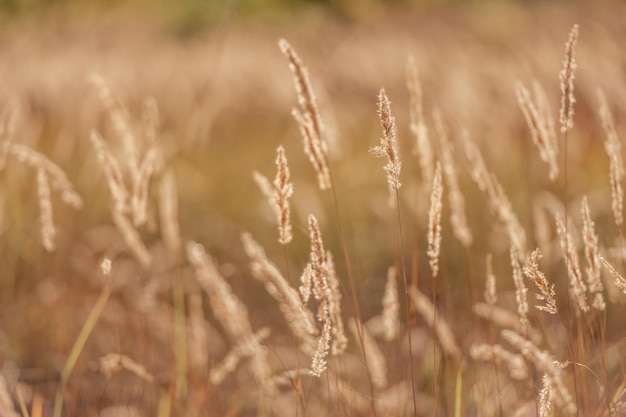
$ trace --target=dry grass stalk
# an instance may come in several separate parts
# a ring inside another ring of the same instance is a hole
[[[570,287],[576,299],[580,310],[583,312],[589,311],[589,306],[586,299],[587,288],[583,280],[580,265],[578,254],[572,237],[570,233],[566,231],[566,228],[558,212],[555,216],[558,236],[559,234],[560,245],[567,265],[569,278],[570,278]]]
[[[40,227],[43,246],[49,252],[54,251],[55,247],[56,228],[54,224],[53,215],[53,210],[51,198],[51,194],[48,179],[46,173],[41,168],[37,172],[37,181],[38,197],[40,212]]]
[[[522,111],[530,130],[533,141],[539,151],[540,159],[549,165],[549,177],[551,181],[555,181],[559,173],[557,158],[558,148],[556,136],[552,132],[550,127],[553,123],[545,99],[545,94],[537,81],[533,82],[535,93],[534,103],[527,88],[519,81],[516,85],[516,92],[518,103]],[[538,98],[537,94],[541,95]],[[542,108],[543,111],[538,110]]]
[[[571,415],[576,413],[577,409],[572,397],[564,383],[561,368],[555,364],[555,360],[548,352],[540,350],[534,343],[515,332],[510,330],[502,330],[502,334],[503,338],[520,351],[523,356],[534,365],[537,370],[547,375],[547,379],[554,401],[562,410]]]
[[[622,290],[626,296],[626,280],[605,258],[601,256],[600,259],[602,263],[608,271],[611,276],[614,280],[616,286]]]
[[[5,168],[7,162],[15,131],[19,109],[15,103],[12,103],[9,107],[0,121],[0,172]]]
[[[158,202],[161,234],[172,265],[180,261],[182,254],[182,241],[180,232],[178,200],[178,193],[176,183],[176,178],[172,168],[168,168],[160,178],[158,194]]]
[[[555,299],[555,293],[554,284],[550,285],[544,273],[539,270],[539,262],[543,256],[539,248],[536,248],[528,257],[523,267],[523,272],[535,285],[539,289],[539,294],[536,295],[537,300],[543,301],[544,305],[537,305],[536,307],[538,310],[547,312],[556,315],[558,312]]]
[[[132,178],[136,178],[139,173],[139,156],[136,140],[130,129],[127,113],[120,102],[114,95],[110,87],[103,77],[98,74],[91,74],[89,80],[96,89],[100,100],[125,151],[125,157],[130,174]]]
[[[378,102],[378,113],[380,118],[382,130],[382,135],[380,141],[380,145],[370,148],[370,152],[376,157],[387,158],[387,163],[384,168],[387,175],[387,181],[390,193],[389,199],[390,205],[395,206],[396,202],[395,200],[397,192],[401,186],[400,180],[401,164],[396,148],[396,130],[395,119],[391,113],[391,104],[385,92],[384,87],[379,91]]]
[[[61,197],[62,201],[76,209],[82,208],[83,204],[82,199],[74,189],[65,172],[57,165],[42,154],[26,146],[15,143],[10,143],[9,153],[15,156],[18,161],[25,163],[38,170],[41,169],[46,173],[52,187],[61,193]]]
[[[142,241],[139,233],[125,214],[114,210],[112,214],[113,221],[120,232],[126,244],[135,258],[144,269],[148,269],[152,262],[152,256]]]
[[[384,330],[384,339],[387,341],[391,341],[395,339],[399,336],[400,330],[399,310],[400,306],[398,297],[397,280],[397,268],[394,266],[389,266],[387,274],[387,278],[382,303],[383,305],[382,318]]]
[[[246,252],[251,261],[251,272],[256,279],[264,283],[267,290],[278,302],[280,310],[284,316],[291,331],[302,343],[303,350],[308,354],[312,354],[315,349],[315,340],[318,335],[316,324],[312,313],[302,302],[297,291],[291,287],[274,264],[270,262],[261,246],[254,240],[250,234],[245,233],[240,236]]]
[[[595,231],[595,225],[592,220],[586,196],[582,198],[581,212],[583,223],[583,239],[587,266],[586,270],[588,290],[594,297],[592,305],[595,309],[601,311],[605,310],[606,306],[603,295],[603,287],[601,279],[601,274],[600,255],[598,245],[598,237]]]
[[[250,369],[258,385],[270,391],[272,387],[268,385],[270,380],[271,369],[267,360],[267,351],[259,342],[252,329],[247,308],[243,303],[232,291],[231,287],[221,275],[216,266],[200,244],[193,242],[189,242],[186,247],[187,257],[189,261],[194,268],[196,277],[200,285],[207,294],[215,316],[222,326],[233,344],[240,347],[243,355],[251,359]]]
[[[409,294],[414,304],[416,309],[424,319],[429,326],[434,329],[437,338],[444,352],[454,360],[457,364],[461,364],[462,356],[461,351],[457,344],[452,330],[442,317],[437,313],[435,307],[429,299],[415,287],[409,287]]]
[[[304,141],[304,149],[312,164],[317,174],[319,187],[323,190],[331,188],[330,174],[327,162],[327,153],[328,153],[324,126],[321,119],[315,95],[311,86],[309,75],[307,70],[294,50],[286,40],[282,39],[279,42],[279,46],[282,52],[288,60],[290,69],[292,73],[298,98],[299,109],[293,109],[292,113],[298,124]]]
[[[620,228],[623,223],[623,188],[622,183],[625,173],[624,166],[621,154],[621,143],[617,134],[611,112],[608,103],[604,94],[600,89],[597,93],[599,105],[599,112],[602,124],[606,137],[604,144],[605,150],[609,157],[610,167],[610,176],[612,203],[612,209],[616,225]]]
[[[385,358],[378,345],[372,335],[367,331],[366,326],[362,326],[356,319],[349,320],[349,327],[355,338],[359,340],[359,326],[362,331],[362,345],[363,353],[372,383],[372,384],[376,390],[381,391],[385,390],[388,384],[387,373],[387,363]]]
[[[219,364],[212,368],[209,374],[209,379],[212,384],[217,386],[221,384],[225,378],[235,370],[240,361],[248,355],[245,348],[241,345],[237,345],[231,349]],[[254,336],[256,343],[259,344],[269,337],[270,333],[269,328],[261,328]],[[270,384],[274,385],[274,379],[272,378]]]
[[[279,243],[286,244],[292,240],[292,229],[290,221],[290,209],[288,199],[293,195],[293,185],[290,181],[290,173],[286,157],[284,148],[280,145],[277,149],[276,166],[278,171],[272,185],[267,178],[254,170],[253,174],[253,178],[263,193],[269,201],[271,206],[277,217],[279,233]]]
[[[498,365],[503,365],[507,366],[511,378],[522,381],[527,379],[529,375],[527,366],[522,356],[511,352],[507,350],[500,345],[475,344],[470,347],[470,355],[474,360],[479,361],[495,362]]]
[[[407,87],[410,99],[410,129],[416,140],[413,150],[413,154],[417,155],[422,173],[422,178],[425,184],[432,184],[433,177],[435,172],[434,153],[428,137],[428,129],[425,122],[423,112],[423,94],[420,82],[417,67],[414,59],[411,55],[408,60],[407,67]]]
[[[448,138],[448,133],[441,114],[438,110],[434,114],[435,125],[440,139],[441,147],[441,153],[443,172],[448,190],[448,197],[451,213],[450,219],[454,235],[461,243],[466,248],[471,246],[473,239],[472,233],[468,225],[465,209],[465,200],[459,186],[458,176],[453,155],[453,147]]]
[[[113,202],[113,211],[121,213],[129,213],[129,193],[125,185],[122,173],[116,158],[112,154],[106,144],[95,130],[91,131],[90,140],[95,150],[98,161],[104,171]]]
[[[511,329],[518,333],[522,333],[522,326],[520,325],[519,316],[511,311],[492,305],[484,303],[475,303],[472,307],[473,313],[480,317],[489,321],[500,328]],[[541,333],[529,324],[526,329],[527,335],[535,344],[540,344],[542,340]]]
[[[549,417],[551,414],[552,397],[552,393],[549,375],[544,373],[542,379],[542,388],[539,393],[539,417]]]
[[[427,253],[429,260],[432,276],[436,278],[439,268],[439,260],[441,244],[441,226],[442,204],[443,186],[442,181],[441,164],[437,162],[435,174],[433,181],[433,186],[431,191],[429,217],[428,244],[428,249]]]
[[[188,331],[187,341],[188,349],[189,367],[197,372],[204,374],[208,364],[208,350],[209,346],[208,334],[206,326],[206,320],[204,314],[201,293],[190,294],[188,306],[189,310]]]
[[[112,378],[113,374],[125,370],[134,374],[140,378],[148,382],[154,382],[155,378],[151,373],[146,370],[146,368],[129,357],[125,355],[115,353],[111,353],[101,357],[98,361],[98,370],[108,379]]]
[[[492,263],[493,257],[491,253],[489,253],[486,258],[486,282],[484,294],[485,302],[490,305],[495,305],[497,301],[496,277],[493,271],[493,267]]]
[[[529,323],[527,315],[528,313],[528,309],[527,294],[528,290],[524,282],[521,268],[519,260],[519,255],[514,245],[510,247],[510,258],[511,262],[513,279],[516,290],[516,303],[517,301],[519,319],[522,330],[522,334],[526,334]]]
[[[561,133],[566,133],[573,128],[574,103],[576,102],[574,95],[574,83],[575,73],[577,66],[575,59],[575,49],[578,38],[579,27],[576,23],[571,30],[566,46],[565,57],[563,63],[563,68],[559,75],[561,94],[560,121],[561,129]]]

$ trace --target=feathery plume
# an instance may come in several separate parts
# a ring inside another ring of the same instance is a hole
[[[126,244],[135,258],[144,269],[148,269],[152,262],[152,256],[142,241],[138,231],[137,230],[126,216],[125,214],[114,210],[112,213],[113,221],[120,232]]]
[[[219,364],[212,368],[209,374],[209,379],[214,386],[220,385],[227,376],[234,371],[241,360],[246,356],[246,349],[240,345],[236,345],[226,355]],[[259,344],[269,337],[270,331],[268,328],[264,327],[254,334],[255,343]],[[273,378],[269,385],[275,384]]]
[[[279,46],[283,55],[287,58],[297,92],[299,107],[292,110],[292,114],[296,120],[300,129],[304,144],[304,149],[312,164],[317,174],[319,187],[323,190],[331,188],[330,173],[327,162],[327,146],[324,127],[320,115],[314,92],[311,86],[308,71],[301,61],[295,51],[286,40],[282,39],[279,42]]]
[[[589,292],[594,295],[594,299],[592,305],[595,309],[601,311],[605,310],[606,306],[603,295],[603,287],[601,279],[601,274],[600,255],[598,245],[598,237],[595,231],[595,225],[591,218],[587,197],[582,198],[581,213],[583,221],[583,239],[585,252],[585,256],[587,263],[586,273],[587,277],[587,283]]]
[[[485,303],[475,303],[472,307],[473,313],[482,318],[489,321],[495,325],[502,328],[511,329],[520,334],[523,330],[519,319],[519,315],[505,309]],[[540,332],[529,324],[525,330],[529,338],[536,344],[541,343],[542,337]]]
[[[279,307],[292,333],[301,341],[303,350],[308,354],[313,354],[315,343],[315,339],[318,333],[313,315],[309,309],[304,305],[299,296],[297,291],[291,287],[274,264],[270,262],[262,247],[255,241],[249,233],[243,233],[241,236],[245,251],[251,261],[250,268],[254,278],[264,283],[268,293],[278,301]]]
[[[318,345],[312,358],[311,375],[319,378],[326,369],[327,367],[327,362],[326,357],[328,356],[330,349],[330,342],[332,335],[332,325],[330,315],[328,312],[328,308],[327,303],[322,302],[318,311],[318,319],[323,322],[323,326],[321,334],[318,340]]]
[[[576,102],[574,95],[574,83],[575,73],[577,66],[575,59],[575,49],[578,38],[579,27],[576,23],[573,27],[570,33],[569,38],[566,44],[565,57],[563,63],[563,68],[559,75],[561,94],[560,123],[561,127],[561,133],[566,133],[573,128],[574,103]]]
[[[130,211],[128,202],[129,198],[129,194],[124,182],[123,176],[117,160],[112,154],[106,144],[96,130],[92,130],[90,136],[90,140],[94,148],[99,164],[103,168],[113,203],[113,210],[120,213],[126,213]]]
[[[418,158],[422,174],[422,178],[425,184],[432,184],[435,169],[434,164],[434,155],[432,147],[428,137],[428,130],[424,120],[423,109],[423,96],[417,68],[414,58],[410,55],[407,65],[407,87],[410,99],[410,129],[416,140],[413,152]]]
[[[37,180],[38,196],[40,212],[40,225],[42,241],[44,248],[49,252],[54,251],[55,247],[56,228],[54,224],[53,215],[53,210],[51,198],[51,194],[47,175],[44,170],[40,169],[37,172]]]
[[[559,407],[569,414],[575,414],[577,409],[576,405],[572,397],[564,383],[561,368],[555,364],[555,360],[548,352],[540,350],[534,343],[529,340],[510,330],[502,330],[501,335],[506,340],[519,351],[528,361],[532,362],[537,370],[547,375],[548,383],[555,402]]]
[[[589,307],[586,298],[587,288],[582,278],[582,274],[580,270],[580,264],[578,255],[571,235],[567,231],[559,213],[555,215],[558,236],[559,235],[560,244],[564,257],[567,261],[568,273],[570,280],[570,287],[578,303],[579,308],[583,312],[589,311]]]
[[[397,282],[397,268],[394,266],[389,266],[387,274],[387,279],[382,303],[383,305],[382,318],[384,329],[384,337],[386,341],[391,341],[398,337],[400,330],[399,310],[400,308],[398,297]]]
[[[527,334],[526,329],[529,324],[527,316],[528,311],[527,294],[528,290],[524,283],[521,268],[519,261],[519,255],[514,245],[510,247],[510,258],[511,262],[513,279],[516,290],[516,299],[518,307],[518,312],[522,333]]]
[[[453,148],[448,138],[447,128],[444,123],[441,113],[437,109],[434,113],[435,126],[439,136],[441,145],[441,153],[443,172],[448,190],[448,199],[450,207],[451,215],[450,219],[454,235],[461,243],[466,248],[471,246],[473,239],[472,233],[468,226],[465,211],[465,200],[459,186],[457,173],[453,156]]]
[[[288,199],[293,195],[293,185],[290,181],[290,173],[286,157],[284,148],[280,145],[277,149],[277,155],[276,159],[277,173],[272,185],[267,178],[258,172],[253,171],[253,178],[263,193],[269,201],[273,210],[277,216],[279,233],[279,243],[286,244],[292,240],[292,231],[290,220],[290,209]]]
[[[267,358],[267,352],[253,332],[249,319],[248,310],[244,304],[233,292],[231,287],[221,275],[213,261],[206,253],[203,246],[194,242],[188,242],[186,247],[187,257],[195,271],[196,278],[200,285],[207,294],[213,311],[217,319],[221,324],[234,345],[240,347],[243,356],[250,357],[251,361],[251,372],[259,385],[271,391],[270,378],[271,370]]]
[[[340,290],[340,285],[336,271],[333,257],[330,251],[327,250],[326,257],[328,268],[329,301],[329,311],[332,327],[332,337],[331,353],[334,355],[338,355],[344,352],[347,346],[347,339],[345,334],[341,312],[341,302],[342,296]]]
[[[444,352],[452,358],[459,364],[462,359],[462,354],[454,337],[452,330],[442,317],[436,311],[435,307],[429,299],[415,287],[409,287],[409,294],[416,309],[424,319],[429,326],[434,329],[437,338]]]
[[[148,200],[150,179],[155,170],[157,157],[157,153],[155,149],[151,149],[146,154],[138,170],[137,174],[133,179],[133,192],[131,200],[133,223],[136,226],[140,226],[146,223],[148,219]]]
[[[138,363],[129,357],[125,355],[115,353],[111,353],[101,357],[98,361],[98,370],[108,379],[112,379],[113,374],[125,370],[134,374],[140,378],[148,382],[154,382],[155,378],[152,374],[148,372],[144,366]]]
[[[542,388],[539,393],[539,417],[549,417],[551,409],[552,401],[552,393],[549,374],[544,373],[542,379]]]
[[[496,278],[493,269],[492,261],[493,257],[491,253],[489,253],[486,258],[486,283],[484,295],[486,303],[490,305],[495,305],[497,301]]]
[[[531,132],[531,137],[539,152],[540,159],[549,165],[549,177],[551,181],[555,181],[559,172],[557,160],[557,144],[556,137],[551,134],[551,115],[548,109],[544,93],[539,83],[536,80],[533,84],[534,88],[536,104],[532,99],[530,93],[526,87],[519,81],[516,85],[516,92],[518,103]],[[538,109],[543,106],[542,111]],[[537,97],[538,93],[541,97]]]
[[[537,248],[529,255],[523,268],[524,273],[535,285],[538,289],[540,293],[535,295],[537,299],[544,302],[544,304],[535,306],[538,310],[547,312],[556,315],[558,312],[556,305],[554,284],[550,285],[544,273],[539,270],[539,262],[543,256],[539,248]]]
[[[396,148],[396,130],[395,119],[391,113],[391,104],[383,87],[379,92],[378,101],[378,113],[380,118],[382,129],[382,134],[379,145],[370,148],[370,152],[376,157],[387,158],[387,163],[384,168],[387,175],[387,180],[390,193],[389,199],[390,205],[395,205],[395,194],[399,189],[401,185],[399,178],[401,170],[401,163]]]
[[[15,103],[11,103],[5,114],[0,121],[0,171],[4,170],[8,158],[10,149],[12,145],[13,138],[15,131],[17,119],[19,112],[19,108]]]
[[[605,150],[609,157],[610,167],[610,177],[612,204],[612,209],[616,225],[620,228],[623,223],[623,188],[622,183],[625,173],[624,166],[621,154],[621,144],[617,134],[612,116],[604,93],[599,89],[597,93],[599,105],[599,112],[602,124],[606,137],[604,144]]]
[[[442,181],[441,166],[439,162],[437,162],[430,199],[429,223],[428,240],[428,249],[427,253],[430,260],[430,266],[433,278],[437,276],[439,268],[439,259],[441,243],[441,225],[442,203],[443,186]]]
[[[617,271],[605,258],[601,256],[600,259],[602,263],[608,271],[611,276],[614,280],[616,286],[622,290],[626,296],[626,279],[620,274]]]
[[[522,356],[509,351],[500,345],[475,344],[470,347],[470,355],[474,360],[479,361],[495,362],[498,365],[503,365],[507,366],[511,378],[522,381],[527,379],[529,374],[527,366]]]

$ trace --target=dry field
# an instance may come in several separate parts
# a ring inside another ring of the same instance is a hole
[[[250,18],[220,22],[194,37],[178,37],[158,23],[129,15],[27,19],[0,30],[0,416],[505,416],[626,416],[626,269],[623,215],[623,141],[626,136],[626,6],[608,3],[602,6],[488,6],[395,12],[350,21],[318,11],[294,20]]]

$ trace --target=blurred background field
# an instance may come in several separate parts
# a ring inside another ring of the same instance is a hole
[[[483,196],[471,180],[459,141],[455,153],[475,244],[467,254],[453,237],[444,208],[443,278],[436,283],[427,281],[426,230],[429,201],[413,150],[405,69],[408,57],[414,56],[423,86],[425,115],[435,142],[432,113],[440,108],[455,143],[467,131],[503,184],[534,248],[534,205],[546,203],[544,190],[560,197],[561,184],[548,181],[546,165],[540,161],[515,96],[515,82],[536,79],[544,86],[556,116],[560,98],[558,79],[566,37],[574,22],[581,26],[577,57],[575,128],[570,135],[568,191],[571,196],[588,195],[604,249],[613,247],[617,238],[611,216],[608,160],[603,148],[604,135],[597,113],[596,88],[605,92],[622,138],[626,137],[626,3],[607,1],[479,1],[411,0],[351,2],[347,0],[137,1],[0,0],[0,112],[15,104],[20,108],[13,140],[39,150],[64,169],[85,203],[79,212],[52,197],[58,232],[56,251],[47,254],[41,245],[35,172],[11,160],[0,176],[0,360],[34,373],[28,392],[44,399],[44,415],[50,413],[56,376],[103,285],[97,268],[101,257],[114,255],[115,292],[84,349],[66,391],[66,415],[94,415],[115,404],[132,404],[147,415],[156,415],[160,396],[169,389],[174,374],[172,285],[182,283],[188,303],[199,290],[189,266],[166,264],[154,207],[142,237],[156,262],[143,271],[128,253],[111,220],[109,190],[88,137],[95,127],[117,153],[115,134],[88,76],[98,72],[125,106],[135,129],[140,132],[143,99],[154,96],[161,116],[158,137],[167,164],[176,174],[182,236],[202,243],[250,311],[253,327],[272,326],[276,354],[287,331],[276,305],[250,274],[239,238],[241,231],[250,231],[282,268],[287,258],[295,270],[305,264],[308,253],[307,215],[314,212],[322,225],[326,246],[335,253],[340,276],[347,276],[329,194],[318,191],[291,109],[297,102],[289,68],[277,45],[279,38],[288,39],[308,68],[330,136],[330,157],[341,222],[344,227],[364,320],[379,313],[387,267],[397,261],[396,212],[386,207],[387,191],[381,162],[367,152],[381,137],[376,105],[378,90],[385,86],[397,124],[404,185],[400,196],[407,245],[403,248],[423,291],[439,287],[443,312],[466,350],[482,328],[470,305],[482,299],[485,254],[492,251],[505,306],[514,306],[513,284],[508,275],[508,244],[501,230],[492,228],[493,219]],[[277,241],[273,214],[251,175],[255,169],[273,178],[276,146],[285,145],[294,182],[293,210],[295,237],[287,255]],[[202,379],[206,371],[190,370],[190,402],[174,403],[172,415],[262,415],[256,403],[247,402],[242,382],[215,388]],[[136,358],[162,382],[157,386],[122,378],[108,382],[94,370],[94,360],[114,351]],[[625,297],[614,296],[607,326],[607,338],[623,353],[623,326],[619,319]],[[205,299],[204,310],[211,336],[209,361],[216,364],[228,350]],[[546,272],[567,281],[558,255],[547,256]],[[148,289],[160,308],[149,310],[140,303]],[[344,317],[354,316],[345,281]],[[572,213],[578,216],[579,197],[572,198]],[[615,360],[624,376],[624,358]],[[395,363],[395,372],[400,376],[403,364]],[[468,408],[463,415],[482,415]],[[299,270],[291,277],[295,286]]]

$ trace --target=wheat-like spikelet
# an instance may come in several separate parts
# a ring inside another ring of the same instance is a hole
[[[533,79],[532,86],[533,94],[537,111],[540,118],[543,122],[545,128],[550,142],[552,143],[552,147],[556,157],[558,153],[558,142],[553,113],[545,91],[541,84],[535,79]]]
[[[130,129],[127,115],[125,110],[120,102],[114,95],[110,87],[103,77],[98,74],[91,74],[88,79],[96,89],[101,102],[124,149],[126,161],[131,177],[136,178],[139,172],[139,156],[136,139]]]
[[[428,249],[427,253],[429,260],[432,276],[436,278],[439,268],[439,260],[441,244],[441,226],[442,204],[443,186],[442,181],[441,164],[437,162],[430,199],[428,239]]]
[[[497,301],[496,277],[493,271],[493,267],[492,262],[493,257],[491,253],[489,253],[486,258],[486,281],[484,294],[485,302],[490,305],[495,305]]]
[[[154,382],[155,378],[151,373],[147,371],[145,367],[132,359],[128,356],[116,353],[112,353],[101,357],[98,361],[98,370],[108,379],[112,378],[113,374],[125,370],[134,374],[140,378],[148,382]]]
[[[51,187],[60,192],[62,201],[76,209],[82,208],[83,204],[82,199],[75,190],[64,171],[52,161],[42,154],[26,146],[16,143],[11,143],[9,149],[9,153],[16,157],[18,161],[25,163],[35,169],[44,171],[48,177]]]
[[[528,313],[528,309],[527,294],[528,290],[524,282],[521,268],[519,260],[519,255],[514,245],[510,247],[510,257],[513,279],[516,290],[516,300],[518,308],[518,315],[523,334],[527,334],[526,330],[529,324],[527,315]]]
[[[574,95],[574,83],[575,73],[577,66],[575,59],[575,49],[578,38],[578,31],[579,27],[576,23],[573,27],[570,33],[569,38],[566,44],[565,57],[563,63],[563,68],[559,74],[561,94],[560,121],[561,129],[561,133],[565,133],[573,128],[574,103],[576,102]]]
[[[146,143],[149,148],[158,148],[157,138],[160,121],[159,110],[157,100],[153,97],[146,97],[143,102],[142,107],[142,119],[143,137]]]
[[[552,397],[552,389],[549,376],[548,374],[544,373],[542,379],[542,388],[539,393],[539,397],[538,401],[539,405],[539,417],[548,417],[551,415]]]
[[[357,322],[357,319],[351,319],[349,322],[349,327],[355,338],[362,341],[363,354],[365,358],[365,363],[368,369],[372,384],[376,390],[381,391],[386,389],[388,384],[387,371],[387,363],[385,358],[378,345],[372,335],[368,332],[366,327]],[[360,327],[361,333],[359,333],[359,328]]]
[[[297,291],[290,286],[275,265],[269,261],[262,247],[254,240],[250,234],[244,233],[241,238],[246,252],[251,261],[251,270],[254,277],[265,284],[267,291],[278,301],[279,307],[286,320],[289,327],[293,334],[301,341],[303,349],[307,354],[312,354],[315,348],[315,339],[318,333],[313,315],[309,309],[304,305],[299,296]]]
[[[328,356],[330,349],[330,343],[332,336],[332,323],[328,308],[328,304],[327,300],[322,300],[318,308],[317,319],[323,323],[322,331],[318,340],[318,345],[312,357],[311,370],[311,375],[319,378],[326,369],[327,367],[327,362],[326,357]]]
[[[556,404],[567,413],[571,415],[576,413],[577,409],[572,397],[564,383],[561,368],[555,364],[555,360],[548,352],[540,350],[534,343],[515,332],[510,330],[502,330],[502,334],[503,338],[520,351],[523,356],[534,365],[537,370],[547,375],[547,378],[553,398]]]
[[[545,96],[537,98],[537,94],[542,94],[543,92],[538,82],[534,81],[535,98],[537,105],[533,101],[527,88],[519,81],[516,86],[516,92],[518,103],[522,111],[531,132],[531,137],[539,152],[540,159],[549,165],[549,177],[551,181],[555,181],[559,172],[557,160],[557,144],[556,137],[551,134],[550,125],[551,115],[545,107],[541,112],[539,109],[542,105],[545,106]],[[550,118],[546,121],[545,116]]]
[[[209,379],[213,385],[220,385],[226,377],[234,371],[240,362],[247,354],[244,348],[240,345],[237,345],[232,348],[222,360],[221,362],[212,368],[209,374]],[[269,337],[270,333],[270,329],[265,327],[259,330],[254,336],[255,343],[259,344]],[[271,379],[270,385],[274,385],[274,378]]]
[[[125,184],[121,170],[117,161],[98,133],[93,129],[90,136],[91,142],[95,150],[98,161],[104,171],[113,202],[113,210],[120,213],[125,213],[129,212],[129,194]]]
[[[472,307],[473,313],[480,317],[489,321],[500,328],[511,329],[518,333],[521,333],[523,329],[520,323],[518,314],[516,314],[508,310],[492,305],[485,303],[475,303]],[[541,343],[542,337],[540,332],[529,324],[526,329],[528,337],[536,344]]]
[[[535,295],[537,299],[544,302],[544,304],[535,306],[538,310],[547,312],[551,314],[557,314],[558,310],[556,305],[554,284],[550,285],[544,273],[539,270],[539,262],[543,256],[539,248],[536,248],[528,257],[523,267],[523,272],[535,285],[538,289],[540,293]]]
[[[206,321],[203,310],[202,297],[200,293],[194,293],[189,296],[188,309],[189,309],[188,330],[187,340],[189,364],[189,368],[204,374],[209,361],[208,354],[209,343],[206,325]]]
[[[157,158],[157,151],[154,149],[150,149],[146,154],[138,170],[137,174],[133,179],[133,193],[131,199],[131,204],[133,223],[136,226],[142,226],[148,219],[148,206],[149,186],[152,175],[155,171]]]
[[[247,309],[243,302],[234,294],[231,287],[221,275],[216,266],[200,244],[193,242],[188,242],[186,246],[187,258],[194,268],[197,281],[209,297],[212,309],[216,318],[220,323],[234,345],[241,347],[243,355],[251,358],[250,369],[258,385],[270,391],[272,387],[268,385],[270,381],[271,370],[267,358],[267,351],[260,343],[252,330]]]
[[[19,109],[15,103],[12,103],[9,107],[0,121],[0,172],[4,169],[6,165],[13,139],[17,122],[17,118],[19,114]]]
[[[409,287],[409,294],[417,311],[424,319],[429,326],[434,329],[437,338],[444,352],[454,360],[457,364],[461,363],[462,358],[462,354],[455,339],[454,334],[449,326],[439,313],[437,314],[435,307],[429,299],[415,287]]]
[[[528,368],[522,356],[509,351],[500,345],[475,344],[470,347],[470,355],[474,360],[479,361],[495,362],[498,365],[504,365],[508,367],[510,377],[522,381],[528,379]]]
[[[454,235],[461,243],[465,247],[470,247],[472,243],[473,239],[472,233],[468,225],[465,210],[465,200],[459,186],[457,173],[453,156],[453,147],[448,137],[447,127],[445,125],[441,114],[437,109],[434,113],[435,126],[439,136],[441,145],[441,155],[443,172],[448,191],[448,200],[450,207],[451,215],[450,219]]]
[[[292,229],[290,221],[290,209],[288,199],[293,195],[293,185],[290,181],[290,173],[286,157],[284,148],[280,145],[277,149],[276,165],[277,171],[273,184],[263,175],[253,170],[253,178],[270,204],[277,217],[279,234],[279,243],[286,244],[292,240]]]
[[[56,228],[54,224],[53,215],[53,210],[51,198],[51,194],[48,179],[46,173],[41,168],[37,172],[37,181],[38,197],[40,212],[40,227],[43,247],[49,252],[54,251],[55,247]]]
[[[612,204],[612,209],[616,225],[620,228],[623,223],[623,188],[622,183],[625,173],[623,161],[621,154],[621,143],[618,137],[610,110],[604,93],[598,89],[597,94],[599,105],[599,112],[602,124],[606,137],[604,144],[605,150],[609,158],[610,166],[610,177]]]
[[[295,51],[286,40],[282,39],[279,42],[279,47],[289,62],[289,66],[292,73],[300,107],[299,109],[293,109],[292,114],[298,123],[304,142],[304,149],[312,164],[317,174],[319,187],[323,190],[331,188],[330,174],[327,162],[327,146],[324,127],[320,115],[314,92],[311,86],[308,71],[301,61]]]
[[[567,265],[569,278],[570,278],[570,287],[575,297],[579,307],[582,312],[586,312],[590,310],[586,298],[587,287],[583,281],[578,254],[572,237],[570,233],[566,231],[566,228],[558,212],[555,216],[557,230],[563,255]]]
[[[398,296],[397,281],[397,268],[394,266],[389,266],[387,274],[387,278],[382,303],[383,305],[382,318],[384,329],[384,337],[386,341],[391,341],[397,338],[400,332],[399,308],[400,309]]]
[[[417,156],[420,166],[424,183],[430,185],[433,179],[435,169],[434,154],[431,144],[428,137],[428,129],[425,122],[423,112],[423,96],[417,68],[414,58],[410,56],[407,63],[407,87],[410,99],[410,129],[414,136],[416,141],[413,150],[413,154]]]
[[[380,118],[382,130],[382,134],[379,145],[370,148],[370,152],[376,157],[387,158],[387,163],[384,168],[390,193],[389,199],[390,205],[396,205],[395,196],[401,185],[400,181],[401,163],[396,148],[396,130],[395,119],[391,113],[391,104],[385,92],[384,87],[379,91],[378,102],[378,113]]]
[[[586,195],[582,200],[581,211],[583,222],[583,239],[585,251],[585,256],[587,263],[586,273],[587,277],[588,290],[594,297],[592,304],[594,308],[601,311],[605,310],[606,306],[603,295],[603,285],[601,279],[601,274],[600,255],[598,245],[598,237],[595,231],[595,225],[591,218],[591,216]]]
[[[178,194],[175,175],[172,168],[167,168],[159,180],[158,197],[158,203],[161,233],[163,241],[169,255],[171,264],[176,264],[180,259],[182,255],[182,242],[178,215],[179,211],[178,204]]]
[[[605,258],[601,256],[600,259],[602,263],[608,271],[611,276],[614,280],[616,286],[622,290],[626,296],[626,279],[620,274],[617,271]]]

